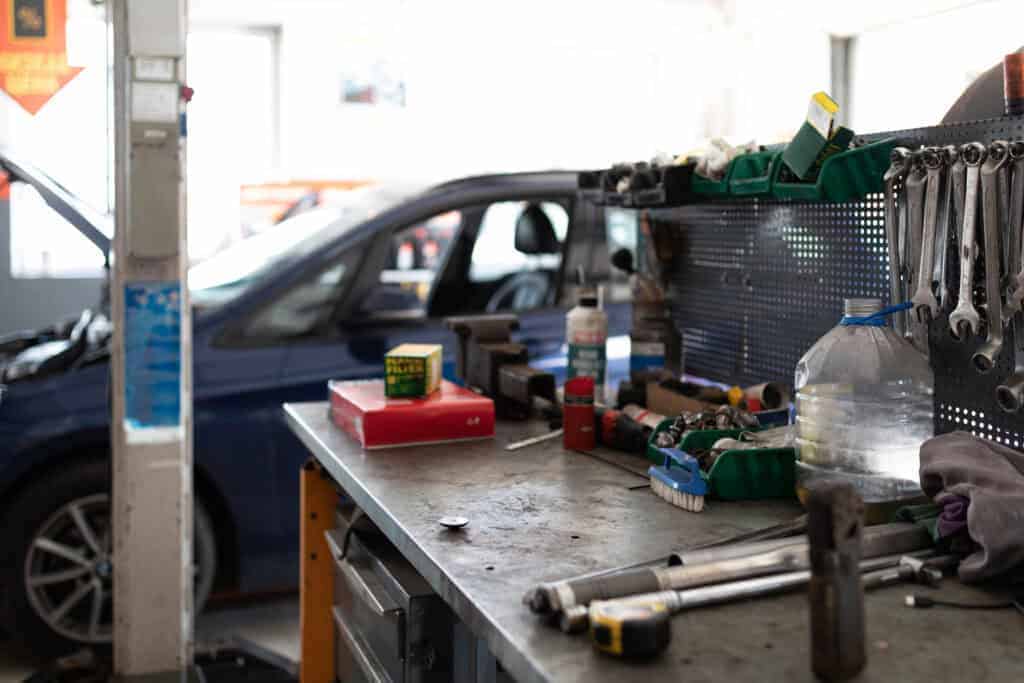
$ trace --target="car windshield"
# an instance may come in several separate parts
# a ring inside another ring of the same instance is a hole
[[[222,251],[191,267],[188,274],[190,291],[194,305],[206,308],[221,305],[239,296],[256,282],[269,273],[320,249],[371,217],[399,203],[415,192],[414,187],[376,186],[351,191],[351,195],[344,204],[315,208],[288,219]]]

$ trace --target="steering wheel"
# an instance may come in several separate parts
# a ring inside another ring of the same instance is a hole
[[[501,285],[491,296],[485,308],[486,313],[493,313],[503,310],[521,311],[538,307],[545,303],[549,288],[549,280],[547,275],[543,273],[530,271],[517,274]]]

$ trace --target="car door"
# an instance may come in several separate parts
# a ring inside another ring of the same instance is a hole
[[[246,555],[240,578],[244,586],[256,588],[276,585],[278,581],[274,561],[280,530],[266,513],[268,503],[277,497],[277,485],[273,477],[266,475],[273,471],[276,453],[273,442],[271,425],[280,411],[279,384],[286,348],[282,343],[258,347],[235,346],[220,341],[213,330],[205,331],[199,325],[193,342],[194,354],[194,458],[196,466],[216,482],[235,518],[238,545]]]

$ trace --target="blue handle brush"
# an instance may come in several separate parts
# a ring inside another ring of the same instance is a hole
[[[698,462],[694,457],[675,448],[658,448],[659,452],[666,457],[663,466],[651,466],[649,470],[651,490],[673,505],[692,512],[699,512],[703,510],[705,497],[708,491],[708,486],[702,475]]]

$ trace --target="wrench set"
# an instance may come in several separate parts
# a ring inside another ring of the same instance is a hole
[[[1005,328],[1011,327],[1016,370],[996,388],[996,401],[1007,412],[1018,412],[1024,403],[1024,240],[1024,141],[996,141],[986,145],[977,142],[940,147],[894,148],[884,177],[885,227],[887,237],[891,300],[895,303],[909,300],[912,305],[907,316],[894,317],[894,328],[927,354],[929,325],[937,322],[943,309],[951,310],[948,318],[949,334],[962,342],[984,335],[984,341],[970,358],[974,370],[983,374],[992,372],[1003,349]],[[946,271],[950,248],[959,258],[958,290],[949,290]]]

